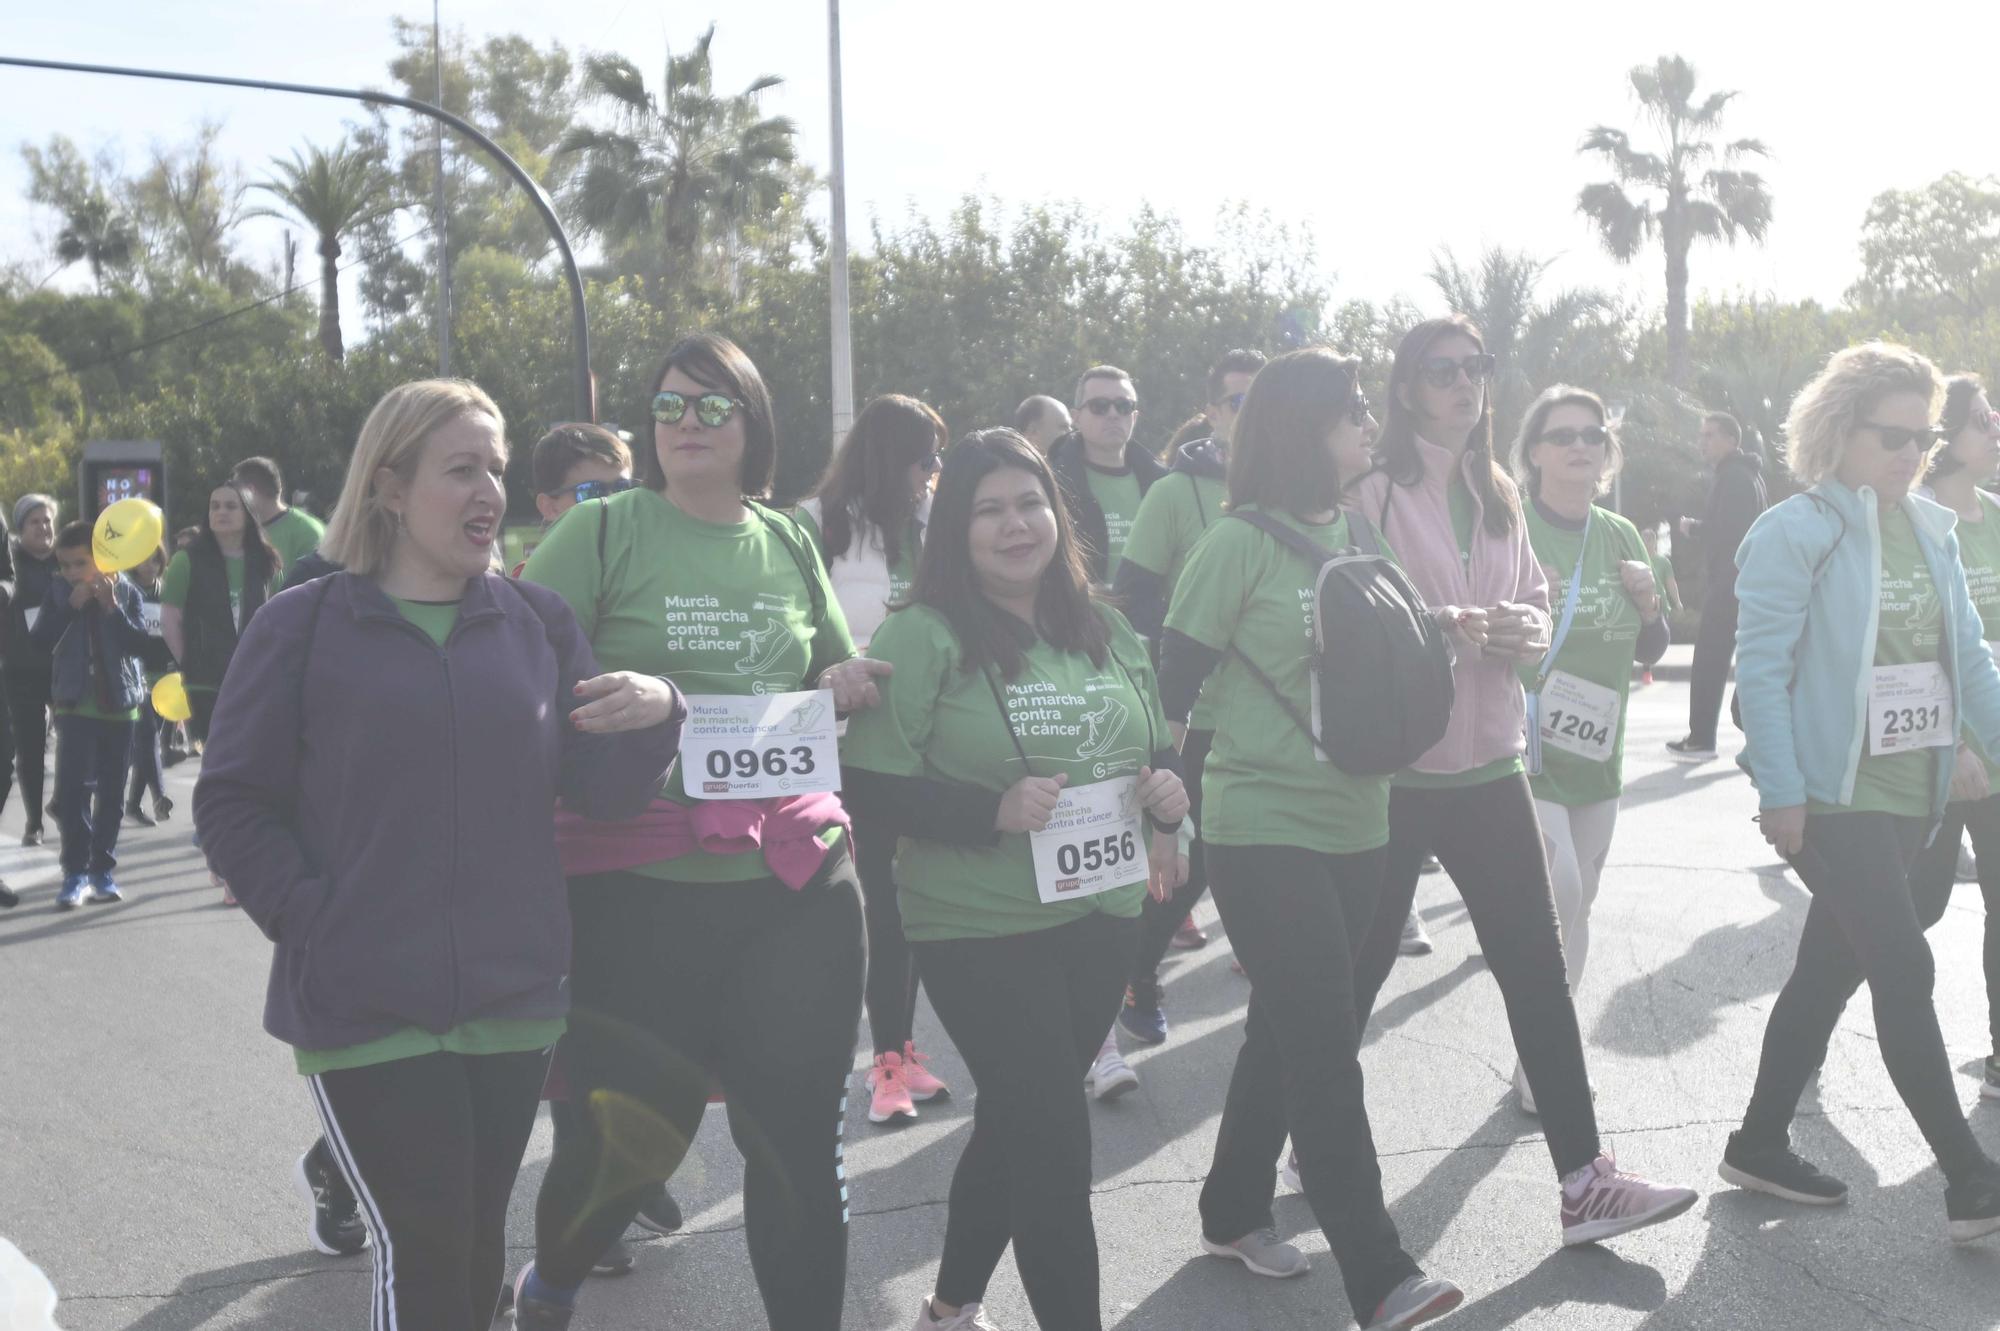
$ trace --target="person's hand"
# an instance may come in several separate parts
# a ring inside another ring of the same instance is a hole
[[[1486,609],[1486,639],[1483,650],[1487,656],[1515,662],[1538,662],[1548,649],[1545,620],[1530,607],[1513,602],[1502,602]]]
[[[1186,883],[1189,870],[1188,860],[1180,851],[1178,833],[1156,831],[1152,833],[1149,854],[1148,893],[1154,901],[1164,903]]]
[[[93,582],[80,581],[70,587],[68,601],[72,610],[82,610],[96,595]]]
[[[1806,816],[1805,806],[1801,805],[1781,808],[1765,808],[1760,812],[1759,821],[1763,837],[1782,857],[1789,859],[1801,850]]]
[[[1459,645],[1469,650],[1480,650],[1485,646],[1488,634],[1488,620],[1486,611],[1480,608],[1444,607],[1435,612],[1435,618],[1441,629]]]
[[[572,692],[585,702],[570,713],[574,728],[588,733],[610,733],[648,728],[671,719],[676,707],[676,694],[671,685],[661,678],[620,670],[577,682]]]
[[[94,597],[105,611],[110,612],[117,610],[116,583],[114,578],[107,577],[99,579],[91,584]]]
[[[1991,793],[1986,763],[1966,745],[1962,744],[1957,747],[1949,792],[1951,801],[1976,801],[1985,799]]]
[[[1030,833],[1044,830],[1060,799],[1068,778],[1064,773],[1051,778],[1029,776],[1017,781],[1003,796],[995,820],[995,827],[997,831]]]
[[[1644,561],[1622,560],[1619,567],[1625,592],[1640,612],[1642,619],[1649,624],[1658,618],[1661,609],[1658,588],[1651,566]]]
[[[1181,778],[1173,772],[1142,767],[1138,775],[1137,799],[1141,806],[1158,822],[1176,823],[1186,816],[1190,807],[1190,802]]]
[[[876,680],[885,679],[893,673],[893,665],[889,662],[858,656],[831,666],[820,677],[817,687],[832,690],[835,696],[836,711],[845,714],[866,710],[879,705],[882,698]]]

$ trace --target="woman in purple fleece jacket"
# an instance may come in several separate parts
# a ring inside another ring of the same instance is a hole
[[[365,422],[323,550],[348,570],[275,597],[245,631],[220,694],[194,807],[205,851],[275,947],[264,1020],[307,1075],[331,1153],[358,1199],[375,1254],[370,1325],[484,1331],[499,1300],[507,1200],[532,1127],[549,1049],[564,1029],[571,928],[552,822],[556,799],[594,819],[627,819],[646,807],[673,761],[685,705],[669,681],[627,672],[602,674],[568,607],[555,594],[487,572],[505,504],[503,419],[490,398],[469,382],[432,380],[392,389]]]

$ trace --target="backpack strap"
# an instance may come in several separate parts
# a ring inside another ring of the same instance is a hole
[[[820,575],[816,556],[806,549],[804,536],[794,519],[784,518],[761,504],[746,499],[745,504],[763,520],[774,536],[787,550],[796,565],[807,590],[813,623],[816,627],[825,618],[826,608],[823,579]]]
[[[1227,516],[1241,520],[1263,531],[1306,560],[1316,571],[1331,562],[1337,556],[1315,541],[1266,513],[1234,509]]]
[[[1209,519],[1202,501],[1200,494],[1198,479],[1189,473],[1190,483],[1197,511],[1198,518],[1204,531],[1209,525]]]

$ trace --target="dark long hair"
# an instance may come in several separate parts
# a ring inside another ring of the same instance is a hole
[[[1400,341],[1391,366],[1384,423],[1376,447],[1378,469],[1387,473],[1393,483],[1414,487],[1424,474],[1416,443],[1418,430],[1415,412],[1402,401],[1402,388],[1415,389],[1419,366],[1437,341],[1453,333],[1468,338],[1484,353],[1484,341],[1475,324],[1463,315],[1454,314],[1419,322]],[[1482,388],[1482,412],[1467,443],[1467,455],[1475,460],[1467,470],[1470,485],[1482,505],[1486,527],[1493,535],[1508,536],[1522,518],[1518,489],[1493,457],[1492,381]]]
[[[242,486],[231,479],[210,488],[210,498],[219,489],[228,488],[236,493],[244,512],[243,548],[245,587],[267,587],[281,564],[281,557],[269,540],[251,508]],[[190,547],[190,557],[203,550],[213,554],[219,564],[225,559],[220,543],[212,528],[208,504],[204,503],[199,533]]]
[[[744,497],[768,496],[775,476],[777,449],[775,414],[770,392],[753,361],[733,342],[719,334],[701,333],[683,338],[670,348],[651,380],[640,417],[646,424],[646,447],[634,450],[635,476],[643,486],[664,492],[666,482],[659,460],[656,427],[652,417],[652,401],[668,371],[678,369],[707,390],[726,394],[742,404],[745,440],[739,477],[740,491]]]
[[[889,564],[899,561],[904,534],[918,506],[908,480],[908,469],[943,447],[947,437],[943,420],[932,407],[912,397],[893,394],[876,397],[866,404],[835,452],[814,494],[821,500],[820,526],[829,560],[846,552],[853,540],[856,516],[877,529]]]
[[[1966,373],[1952,376],[1946,380],[1944,404],[1939,423],[1944,442],[1932,454],[1925,479],[1934,480],[1958,470],[1964,465],[1950,455],[1951,446],[1957,434],[1965,429],[1970,422],[1972,401],[1981,393],[1983,386],[1977,375]]]
[[[949,451],[941,475],[910,601],[930,607],[943,616],[959,641],[964,667],[972,671],[995,665],[1010,680],[1023,668],[1025,629],[1015,617],[992,603],[982,591],[969,551],[969,535],[976,493],[985,477],[1001,469],[1018,469],[1036,477],[1055,518],[1056,551],[1042,578],[1035,609],[1035,632],[1059,650],[1084,652],[1100,668],[1108,655],[1108,631],[1094,604],[1082,554],[1074,538],[1071,521],[1047,461],[1016,430],[991,427],[966,436]]]
[[[1338,508],[1342,486],[1328,438],[1335,425],[1353,408],[1359,396],[1359,358],[1340,356],[1326,348],[1305,348],[1280,355],[1259,371],[1239,411],[1228,464],[1228,490],[1231,507],[1250,505],[1280,509],[1300,517]]]

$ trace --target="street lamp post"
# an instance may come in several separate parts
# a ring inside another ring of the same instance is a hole
[[[831,388],[833,440],[836,445],[851,427],[855,416],[846,222],[839,0],[828,0],[829,16],[830,107],[831,148],[830,153],[830,226]]]
[[[575,364],[573,382],[578,420],[595,421],[595,397],[589,365],[589,332],[583,285],[570,243],[548,194],[519,163],[482,132],[462,118],[430,103],[389,93],[264,80],[25,58],[0,55],[0,66],[193,83],[283,92],[402,107],[442,122],[480,146],[526,193],[550,232],[562,262],[571,300]]]

